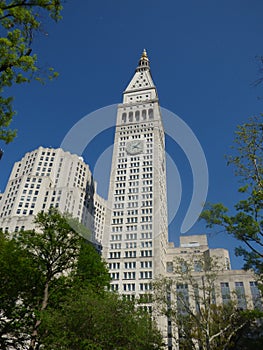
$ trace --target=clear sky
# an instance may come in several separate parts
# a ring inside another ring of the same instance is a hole
[[[236,189],[238,185],[231,168],[227,168],[224,155],[229,154],[236,126],[246,121],[249,116],[256,115],[263,111],[263,100],[258,97],[263,95],[263,87],[252,87],[253,83],[259,76],[256,56],[263,55],[262,41],[263,25],[262,17],[263,9],[263,0],[187,0],[183,1],[107,0],[92,1],[88,0],[68,0],[64,5],[63,19],[57,24],[44,20],[42,33],[36,36],[34,46],[39,58],[39,66],[45,68],[51,65],[61,74],[58,79],[43,86],[36,82],[27,85],[10,88],[10,93],[15,96],[15,108],[18,112],[12,126],[18,129],[18,137],[9,145],[0,144],[4,151],[4,155],[0,163],[0,190],[4,191],[6,183],[14,162],[21,159],[24,154],[40,146],[59,147],[68,130],[79,120],[89,113],[102,107],[121,102],[122,93],[133,74],[142,51],[146,47],[150,59],[153,78],[157,87],[161,106],[167,108],[183,119],[196,135],[203,148],[209,168],[209,183],[208,202],[221,202],[230,207],[238,199]],[[170,240],[177,242],[181,223],[190,201],[193,184],[190,171],[183,154],[180,150],[175,150],[175,161],[182,180],[182,201],[176,217],[170,227]],[[241,266],[241,260],[234,258],[233,249],[238,243],[225,234],[206,231],[200,222],[187,233],[208,233],[211,247],[222,247],[230,249],[233,267]],[[84,159],[93,166],[96,162],[95,146],[94,151],[85,152]],[[102,135],[107,145],[112,138],[112,131]]]

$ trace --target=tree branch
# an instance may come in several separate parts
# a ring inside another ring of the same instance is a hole
[[[259,255],[259,256],[263,258],[263,254],[261,253],[251,245],[248,241],[243,238],[241,240],[255,253]]]
[[[6,6],[2,5],[0,5],[0,8],[5,11],[5,10],[9,10],[13,8],[20,7],[31,7],[35,6],[37,7],[41,6],[39,5],[34,2],[28,2],[30,3],[25,2],[28,0],[25,0],[20,3],[12,4]],[[43,5],[45,4],[41,5],[42,8],[47,8],[47,5]]]
[[[231,333],[227,339],[227,343],[225,345],[223,350],[227,350],[227,346],[228,346],[230,342],[232,337],[248,323],[248,321],[247,321],[243,323],[234,330]]]

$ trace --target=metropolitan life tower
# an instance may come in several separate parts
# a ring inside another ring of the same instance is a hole
[[[168,239],[167,208],[165,148],[165,138],[157,91],[152,78],[147,54],[144,49],[134,75],[123,93],[123,102],[118,105],[117,112],[115,136],[108,196],[108,206],[103,245],[103,254],[108,264],[111,277],[111,288],[131,299],[138,298],[151,309],[149,297],[152,286],[152,280],[159,275],[165,273],[166,267],[165,259]]]

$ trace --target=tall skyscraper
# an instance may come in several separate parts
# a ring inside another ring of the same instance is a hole
[[[118,107],[117,113],[115,137],[110,180],[103,247],[104,256],[108,262],[112,279],[111,288],[132,298],[143,298],[151,290],[153,278],[160,274],[165,274],[166,264],[165,258],[168,239],[167,210],[166,179],[165,144],[164,132],[157,91],[151,76],[149,61],[145,49],[140,59],[134,75],[123,94],[123,101]]]
[[[153,280],[160,275],[165,276],[174,282],[175,288],[169,296],[169,301],[175,301],[175,306],[180,305],[180,298],[184,295],[192,310],[196,310],[196,285],[192,283],[197,281],[202,288],[205,274],[200,265],[200,259],[215,258],[220,266],[213,288],[213,303],[221,305],[233,300],[240,309],[263,309],[262,295],[257,286],[256,279],[252,271],[232,270],[228,250],[209,248],[206,235],[181,236],[179,248],[168,242],[165,148],[164,132],[157,91],[152,79],[147,54],[144,50],[134,75],[123,94],[123,101],[118,107],[109,191],[107,202],[96,193],[96,184],[88,166],[80,156],[58,149],[40,147],[36,150],[27,153],[20,161],[15,163],[4,193],[0,194],[0,229],[11,233],[34,228],[34,217],[40,211],[55,207],[62,213],[69,213],[87,227],[91,228],[100,247],[102,243],[104,257],[108,263],[111,279],[111,288],[130,299],[138,299],[144,308],[151,311],[152,305],[151,293]],[[178,324],[165,316],[158,316],[157,321],[164,338],[167,350],[180,349],[180,331]],[[179,257],[192,265],[192,280],[181,282],[175,268]]]
[[[38,147],[38,149],[27,153],[21,160],[15,163],[9,178],[5,191],[0,198],[0,228],[11,233],[17,231],[30,229],[34,228],[34,219],[36,214],[41,210],[46,211],[53,206],[63,213],[68,213],[78,220],[93,231],[94,201],[94,183],[92,175],[88,165],[84,162],[82,158],[64,151],[60,148],[58,149]]]

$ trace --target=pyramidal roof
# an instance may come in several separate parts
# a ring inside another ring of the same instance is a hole
[[[151,75],[149,61],[146,50],[144,49],[143,51],[137,67],[134,75],[124,92],[125,93],[142,90],[150,89],[155,88],[155,86]]]

